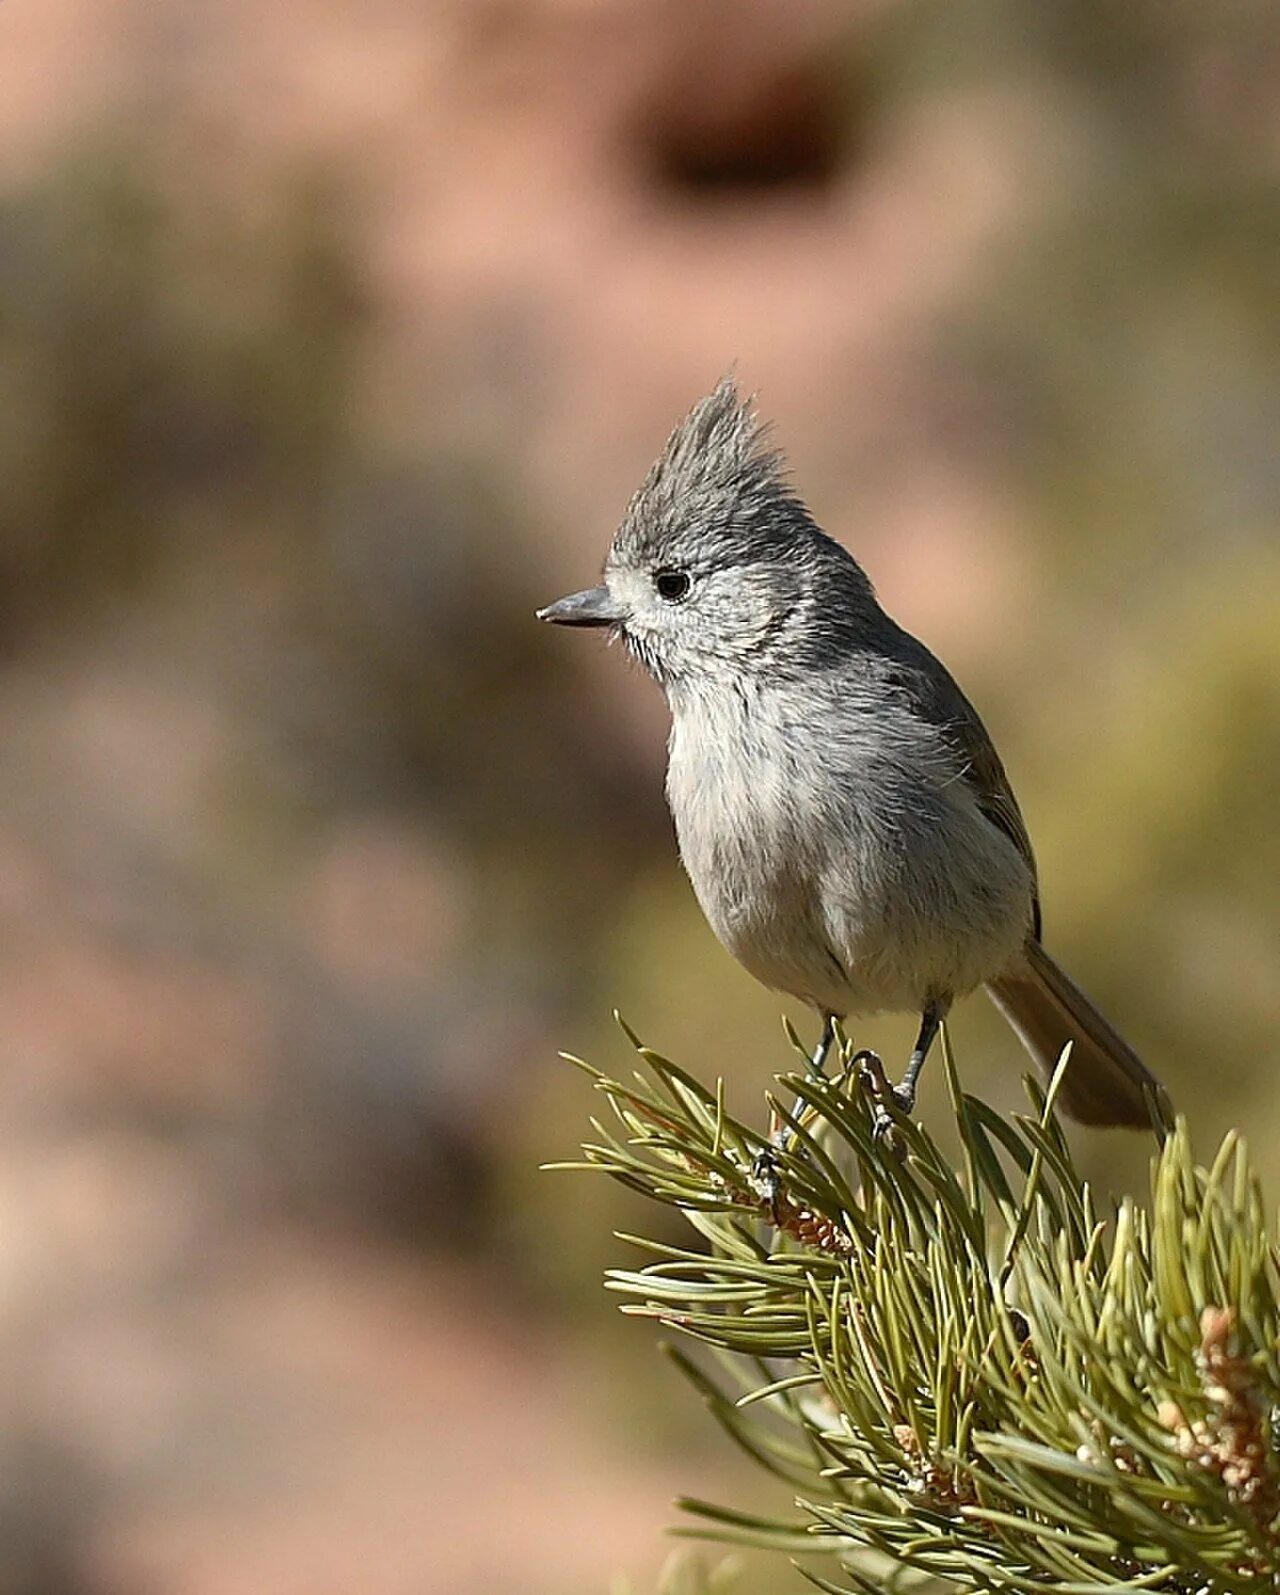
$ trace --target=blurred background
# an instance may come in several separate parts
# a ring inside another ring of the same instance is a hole
[[[0,20],[0,1170],[0,1593],[555,1595],[653,1585],[675,1491],[779,1507],[786,1499],[733,1458],[638,1324],[618,1319],[599,1270],[633,1260],[611,1229],[680,1230],[606,1185],[535,1168],[573,1150],[593,1101],[557,1047],[626,1068],[615,1005],[654,1047],[731,1085],[731,1105],[763,1122],[760,1087],[791,1061],[771,998],[714,944],[679,870],[660,790],[666,717],[658,692],[596,638],[536,626],[534,607],[593,580],[620,510],[673,424],[732,361],[774,422],[814,514],[867,564],[888,607],[949,661],[997,737],[1039,847],[1048,942],[1165,1077],[1207,1156],[1229,1125],[1246,1126],[1273,1196],[1279,1188],[1280,720],[1280,14],[1272,3],[833,0],[277,0],[8,0]],[[966,1083],[1008,1108],[1019,1101],[1017,1044],[976,998],[951,1026]],[[1146,1146],[1082,1132],[1082,1155],[1103,1190],[1145,1180]],[[857,1033],[899,1057],[914,1027],[899,1019]],[[747,1568],[752,1591],[787,1575]]]

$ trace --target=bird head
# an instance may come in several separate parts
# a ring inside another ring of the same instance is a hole
[[[771,445],[750,401],[742,399],[728,376],[681,421],[630,502],[608,552],[600,586],[566,597],[540,611],[539,618],[559,624],[610,628],[667,690],[739,679],[754,671],[776,671],[796,662],[820,621],[823,592],[833,581],[870,594],[869,582],[847,553],[819,530],[804,504],[792,490],[781,453]]]

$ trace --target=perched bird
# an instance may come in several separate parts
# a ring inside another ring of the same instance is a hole
[[[983,985],[1046,1075],[1073,1043],[1058,1102],[1070,1116],[1090,1125],[1148,1126],[1164,1116],[1164,1093],[1153,1075],[1043,947],[1035,858],[1003,765],[977,713],[939,660],[886,614],[860,564],[816,525],[754,413],[728,377],[678,425],[625,512],[604,564],[603,584],[552,603],[538,617],[562,625],[611,628],[663,688],[672,714],[666,789],[684,863],[702,909],[719,940],[761,983],[809,1003],[824,1021],[812,1067],[822,1070],[837,1019],[883,1012],[915,1012],[920,1030],[894,1102],[909,1114],[926,1056],[952,1001]]]

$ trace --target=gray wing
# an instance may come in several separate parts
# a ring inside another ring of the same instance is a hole
[[[888,666],[889,681],[905,691],[916,714],[949,734],[963,763],[962,778],[974,789],[981,812],[1014,843],[1032,875],[1033,890],[1033,930],[1037,941],[1041,935],[1041,914],[1035,858],[1026,826],[1001,760],[980,717],[945,667],[910,633],[899,632],[904,646]]]

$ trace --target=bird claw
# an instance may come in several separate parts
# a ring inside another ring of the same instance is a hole
[[[864,1049],[851,1060],[851,1067],[857,1067],[861,1085],[874,1102],[871,1132],[873,1143],[898,1159],[905,1156],[906,1143],[895,1121],[897,1115],[909,1116],[914,1107],[914,1093],[909,1087],[890,1084],[882,1060],[873,1052]]]
[[[761,1202],[767,1205],[774,1224],[778,1221],[778,1206],[781,1188],[781,1179],[778,1161],[775,1151],[770,1147],[763,1147],[756,1155],[752,1163],[751,1178],[752,1189]]]
[[[905,1158],[907,1149],[906,1142],[898,1125],[892,1115],[882,1106],[878,1106],[874,1113],[871,1128],[872,1143],[899,1161]]]
[[[889,1116],[886,1104],[894,1111],[909,1114],[914,1106],[914,1097],[901,1086],[895,1086],[888,1079],[883,1062],[877,1053],[864,1049],[851,1060],[851,1068],[856,1068],[860,1085],[876,1106],[876,1117]]]
[[[890,1087],[889,1095],[901,1113],[905,1116],[910,1117],[914,1111],[916,1098],[915,1090],[904,1083]]]
[[[850,1059],[845,1070],[845,1078],[852,1074],[856,1075],[861,1086],[871,1097],[880,1098],[890,1089],[883,1063],[878,1054],[869,1049],[860,1049]]]

